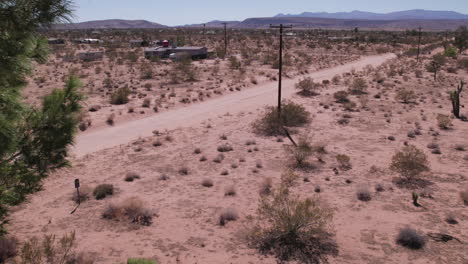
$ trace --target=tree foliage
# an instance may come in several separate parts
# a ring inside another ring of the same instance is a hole
[[[32,61],[44,63],[47,57],[47,41],[37,33],[38,30],[51,24],[69,19],[71,7],[71,2],[67,0],[7,0],[0,3],[0,146],[0,233],[5,230],[1,229],[5,222],[4,217],[7,210],[5,206],[17,204],[23,200],[25,195],[39,189],[41,179],[45,178],[49,171],[67,165],[67,147],[72,143],[77,125],[77,114],[80,109],[81,96],[77,91],[80,82],[74,76],[69,79],[64,89],[55,91],[44,99],[41,107],[28,106],[21,101],[20,93],[21,89],[26,83],[26,78],[32,69]]]

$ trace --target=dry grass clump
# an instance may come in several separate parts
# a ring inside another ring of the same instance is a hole
[[[153,214],[143,207],[143,202],[139,198],[133,197],[124,201],[118,205],[109,205],[102,214],[102,218],[111,220],[112,219],[120,221],[128,221],[129,223],[133,223],[145,226],[148,226],[152,224],[152,218]]]
[[[413,180],[417,178],[424,172],[429,170],[429,165],[426,154],[422,151],[413,146],[405,146],[402,150],[398,152],[392,157],[392,161],[390,165],[390,169],[398,173],[409,181]]]
[[[155,147],[157,147],[162,146],[162,142],[158,139],[155,141],[154,141],[152,145]]]
[[[372,197],[371,193],[367,187],[361,187],[357,190],[356,195],[358,200],[368,202],[366,201],[370,201],[372,198]]]
[[[444,129],[449,129],[452,124],[452,122],[449,116],[441,114],[438,114],[436,119],[437,119],[438,124],[439,128]]]
[[[352,166],[350,162],[350,157],[348,155],[344,154],[339,154],[335,156],[336,159],[340,168],[344,170],[348,170],[352,168]]]
[[[368,85],[365,79],[361,78],[358,78],[354,79],[350,87],[349,88],[350,93],[355,94],[357,95],[366,93],[366,92]]]
[[[278,111],[277,107],[268,106],[265,111],[260,118],[255,121],[252,125],[255,132],[256,133],[269,136],[274,136],[281,135],[285,134],[283,127],[300,127],[310,122],[310,114],[303,106],[290,101],[283,101],[282,106],[281,118],[278,117]]]
[[[127,182],[132,182],[137,179],[140,179],[141,178],[140,175],[134,172],[131,172],[127,173],[127,174],[124,179]]]
[[[214,185],[212,180],[210,179],[204,179],[202,182],[202,186],[209,188],[213,186]]]
[[[419,249],[423,248],[425,245],[425,241],[424,237],[420,235],[417,231],[411,228],[407,227],[402,229],[401,229],[398,235],[396,240],[397,244],[401,245],[410,249],[416,250]]]
[[[217,163],[221,163],[224,159],[225,158],[223,154],[222,154],[217,155],[213,160],[213,162]]]
[[[116,105],[118,105],[127,104],[129,101],[128,97],[130,93],[130,90],[127,88],[120,88],[114,92],[111,96],[110,103]]]
[[[233,151],[233,147],[230,144],[226,143],[224,144],[223,144],[217,147],[217,150],[220,152],[228,152]]]
[[[460,193],[460,197],[462,200],[465,206],[468,206],[468,189],[464,190],[466,191],[461,191]]]
[[[105,198],[106,196],[110,196],[113,195],[114,189],[113,185],[111,184],[101,184],[94,188],[93,195],[94,196],[96,200],[101,200]]]
[[[195,148],[194,150],[194,154],[200,154],[202,152],[200,148]]]
[[[318,92],[321,86],[321,84],[319,83],[315,83],[313,79],[309,77],[308,77],[301,80],[297,83],[295,84],[295,88],[300,91],[297,93],[302,96],[307,96],[305,97],[311,96],[315,96],[320,94]]]
[[[221,226],[225,226],[228,222],[232,221],[236,221],[238,218],[238,214],[236,210],[232,208],[227,208],[221,212],[219,216],[218,223]]]
[[[184,167],[186,166],[182,167],[178,170],[178,173],[181,175],[187,175],[189,174],[189,170],[188,167]]]
[[[271,194],[272,184],[272,179],[268,177],[269,178],[264,178],[260,186],[259,194],[262,196]]]
[[[107,124],[113,126],[115,123],[115,114],[113,113],[111,114],[107,117],[106,122]]]
[[[288,170],[282,174],[281,177],[281,185],[286,187],[290,187],[294,185],[297,180],[298,178],[299,180],[299,175],[295,173],[291,170]]]
[[[231,185],[225,188],[225,193],[224,191],[225,196],[235,196],[236,194],[236,190],[234,185]]]
[[[327,255],[337,256],[338,252],[338,248],[329,229],[332,218],[331,210],[321,204],[317,198],[301,200],[296,196],[290,195],[288,188],[280,188],[271,195],[263,197],[257,212],[256,223],[247,235],[248,246],[259,250],[262,254],[275,256],[280,264],[289,261],[296,261],[300,263],[327,263]]]
[[[349,95],[348,92],[344,91],[337,91],[339,92],[335,92],[333,95],[336,101],[336,102],[341,103],[345,103],[349,102],[348,95]]]
[[[395,98],[396,98],[396,100],[400,101],[406,104],[413,102],[417,99],[417,97],[414,91],[405,89],[402,89],[398,91]]]
[[[18,252],[17,248],[18,246],[18,241],[16,238],[7,236],[4,236],[0,237],[0,263],[4,263],[7,259],[14,257]]]
[[[49,263],[55,264],[56,263],[79,263],[80,257],[73,252],[73,248],[75,247],[76,241],[75,232],[65,235],[59,239],[54,235],[45,235],[42,240],[34,237],[24,242],[16,260],[14,263],[32,263],[36,264]],[[92,264],[94,262],[87,262]]]

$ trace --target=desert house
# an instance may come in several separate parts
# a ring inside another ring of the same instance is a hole
[[[171,48],[159,47],[149,48],[145,49],[144,54],[145,52],[145,58],[150,59],[155,57],[164,58],[177,58],[179,53],[189,54],[189,56],[193,59],[206,59],[208,56],[208,51],[206,47],[192,47],[189,46],[185,47],[177,47]]]
[[[105,41],[98,39],[87,38],[83,39],[77,39],[72,41],[76,43],[79,44],[99,44],[104,42]]]
[[[65,40],[57,38],[49,38],[48,40],[48,44],[51,45],[56,45],[65,44]]]
[[[150,44],[150,42],[146,40],[142,40],[141,39],[137,40],[130,40],[130,47],[134,48],[139,47],[148,47]]]
[[[84,52],[79,52],[78,55],[79,59],[85,61],[89,61],[102,60],[102,59],[104,55],[104,51],[82,51]]]

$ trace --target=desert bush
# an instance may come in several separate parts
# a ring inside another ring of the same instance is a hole
[[[356,103],[352,101],[349,101],[343,104],[343,106],[344,110],[348,111],[352,111],[356,110],[357,105]]]
[[[102,216],[105,219],[123,221],[127,221],[130,223],[146,226],[150,226],[152,223],[152,213],[143,207],[143,202],[139,198],[134,197],[127,199],[118,205],[108,205],[108,206],[103,213]]]
[[[335,92],[334,95],[333,95],[336,101],[336,102],[340,103],[344,103],[349,102],[348,95],[349,95],[348,92],[344,91],[337,91],[339,92]]]
[[[348,155],[344,154],[339,154],[335,156],[336,159],[340,168],[345,169],[343,170],[348,170],[352,168],[350,161],[350,157]]]
[[[208,188],[213,186],[213,181],[210,179],[203,179],[202,184],[202,186],[207,187],[208,187]]]
[[[451,46],[450,46],[445,49],[444,54],[446,57],[455,58],[457,57],[458,53],[457,49],[455,47]]]
[[[7,236],[1,236],[0,239],[0,263],[4,263],[7,259],[14,257],[18,252],[17,248],[18,246],[18,242],[16,238]]]
[[[111,96],[110,103],[115,105],[119,105],[126,104],[129,102],[128,95],[130,94],[130,90],[127,88],[120,88],[114,92]]]
[[[438,114],[436,119],[437,119],[438,124],[439,128],[444,129],[449,129],[452,124],[452,122],[449,116],[441,114]]]
[[[357,78],[355,79],[354,79],[350,87],[349,88],[350,93],[355,94],[363,94],[365,93],[368,86],[367,82],[362,78]]]
[[[137,179],[140,179],[140,175],[134,172],[131,172],[127,173],[124,179],[124,180],[128,182],[132,182]]]
[[[360,187],[357,191],[356,194],[358,200],[367,202],[368,200],[369,202],[372,198],[371,192],[370,192],[368,188],[364,187]]]
[[[422,173],[429,170],[428,162],[426,154],[422,151],[413,146],[405,146],[402,150],[397,152],[392,158],[392,161],[390,165],[390,169],[398,173],[402,176],[409,180],[416,178]]]
[[[457,63],[458,67],[462,69],[468,69],[468,58],[462,58],[458,60]]]
[[[240,69],[241,67],[241,63],[237,58],[236,56],[230,56],[229,59],[229,65],[230,69]]]
[[[113,113],[111,114],[107,117],[106,122],[107,124],[113,126],[115,123],[115,114]]]
[[[266,109],[262,116],[253,123],[253,128],[256,133],[271,136],[282,135],[285,133],[283,127],[299,127],[304,125],[310,122],[310,113],[306,111],[304,107],[300,105],[290,101],[283,101],[282,106],[282,110],[280,119],[278,116],[278,108],[270,106],[266,108]]]
[[[291,170],[286,170],[281,176],[281,185],[285,187],[289,187],[293,186],[299,177],[299,175],[295,173]]]
[[[259,194],[262,196],[271,194],[272,183],[272,179],[270,178],[264,178],[260,186]]]
[[[96,200],[100,200],[105,198],[107,196],[113,195],[114,189],[113,185],[111,184],[100,184],[94,189],[93,194]]]
[[[414,102],[417,98],[417,97],[414,91],[405,89],[400,89],[397,93],[395,99],[396,97],[396,100],[400,101],[406,104],[412,102]]]
[[[224,159],[225,158],[223,154],[219,154],[218,156],[213,159],[213,162],[217,163],[221,163]]]
[[[400,230],[396,240],[397,244],[401,245],[408,248],[415,250],[423,248],[425,245],[425,241],[424,237],[420,235],[417,231],[411,228],[407,227]]]
[[[52,264],[73,263],[75,258],[73,250],[76,244],[75,233],[73,232],[65,235],[59,239],[54,235],[45,235],[43,239],[41,240],[36,237],[34,237],[23,243],[21,250],[19,253],[18,258],[19,263],[26,264],[32,263],[37,264]]]
[[[256,223],[247,235],[247,240],[250,247],[258,249],[262,254],[275,256],[280,264],[289,261],[296,261],[300,263],[327,263],[327,255],[338,255],[337,245],[328,229],[328,225],[332,219],[332,215],[331,210],[321,204],[317,198],[301,200],[297,197],[290,194],[287,188],[282,187],[270,196],[263,196],[257,212]]]
[[[300,91],[297,93],[302,96],[314,96],[319,94],[318,92],[321,86],[320,83],[315,83],[313,79],[309,77],[308,77],[301,80],[297,83],[295,84],[295,88]]]
[[[227,208],[221,212],[219,216],[218,223],[220,226],[224,226],[230,221],[236,221],[238,218],[238,214],[236,210],[232,208]]]
[[[180,175],[187,175],[189,174],[189,170],[188,167],[186,167],[184,166],[180,168],[178,172]]]
[[[148,98],[146,98],[143,100],[142,107],[149,108],[151,104],[151,100]]]
[[[297,146],[289,146],[291,145],[286,146],[286,149],[291,157],[292,162],[292,166],[295,168],[305,168],[309,167],[310,164],[308,162],[309,157],[312,156],[313,152],[313,148],[311,144],[310,143],[308,138],[302,135],[299,139]]]
[[[229,186],[225,188],[225,196],[235,196],[236,194],[236,189],[234,185],[229,185]]]
[[[224,144],[223,144],[217,147],[218,152],[228,152],[233,151],[233,147],[230,144],[226,143]]]
[[[462,200],[465,206],[468,206],[468,189],[464,191],[461,191],[460,193],[460,197]]]

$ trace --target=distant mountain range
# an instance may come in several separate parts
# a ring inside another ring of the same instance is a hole
[[[411,20],[415,19],[432,20],[440,19],[444,20],[451,19],[468,19],[468,15],[467,15],[452,11],[434,11],[418,9],[414,9],[416,10],[411,10],[387,13],[377,13],[357,11],[332,13],[322,12],[313,13],[311,12],[306,12],[299,14],[279,14],[274,17],[303,17],[326,18],[340,19],[379,20]]]
[[[257,18],[249,18],[243,21],[225,21],[215,20],[205,23],[207,28],[222,28],[226,22],[228,28],[267,28],[271,24],[291,24],[297,28],[317,28],[340,29],[351,29],[357,27],[364,29],[387,30],[392,30],[413,29],[418,27],[422,27],[426,30],[450,30],[458,28],[460,26],[468,26],[468,15],[450,11],[409,10],[384,14],[357,11],[336,13],[328,13],[324,12],[316,13],[305,12],[301,14],[294,15],[290,14],[279,14],[273,17]],[[167,26],[144,20],[134,20],[112,19],[110,20],[100,20],[69,24],[60,24],[55,26],[56,29],[147,29],[170,28]],[[201,28],[205,24],[200,24],[184,25],[176,27],[184,27]]]
[[[112,19],[109,20],[100,20],[83,22],[79,23],[65,24],[54,25],[56,29],[143,29],[162,28],[166,28],[168,27],[157,23],[151,22],[144,20],[134,20]]]

